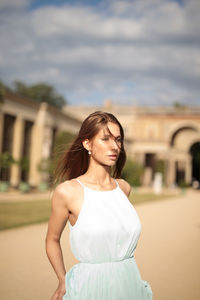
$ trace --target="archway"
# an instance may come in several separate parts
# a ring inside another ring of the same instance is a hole
[[[172,135],[170,143],[171,149],[170,157],[168,165],[169,165],[168,172],[168,183],[171,184],[175,183],[176,184],[180,184],[184,183],[190,184],[197,176],[200,182],[200,161],[198,159],[198,153],[200,153],[199,142],[200,144],[200,135],[198,131],[190,126],[186,126],[176,130]]]
[[[200,141],[195,143],[191,146],[190,151],[190,153],[192,157],[192,179],[195,180],[199,181],[200,183]]]
[[[191,133],[197,132],[197,129],[191,126],[186,126],[178,128],[173,134],[172,134],[170,142],[170,146],[174,146],[176,138],[177,138],[178,135],[179,137],[182,132],[184,133],[186,132],[190,134]]]

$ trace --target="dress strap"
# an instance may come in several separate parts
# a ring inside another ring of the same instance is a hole
[[[79,179],[75,178],[84,189],[85,187],[81,181]]]
[[[117,186],[119,186],[118,181],[114,178],[113,178]]]

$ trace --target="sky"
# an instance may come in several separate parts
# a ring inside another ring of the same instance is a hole
[[[103,105],[105,99],[109,99],[114,103],[126,105],[143,106],[171,106],[176,102],[192,106],[200,106],[200,0],[84,0],[47,0],[43,1],[19,0],[0,0],[0,80],[12,87],[14,80],[20,80],[28,84],[43,82],[53,85],[58,93],[64,95],[70,105]]]

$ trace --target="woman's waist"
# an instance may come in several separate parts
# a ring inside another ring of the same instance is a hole
[[[89,260],[85,259],[79,261],[79,263],[86,264],[99,265],[103,264],[116,263],[121,263],[134,258],[134,256],[132,255],[130,256],[125,257],[119,258],[121,257],[117,258],[118,257],[114,258],[100,259]]]
[[[80,262],[74,265],[66,274],[66,285],[70,293],[75,291],[76,289],[79,290],[83,287],[88,285],[89,282],[108,282],[111,278],[115,281],[119,281],[127,276],[127,274],[134,276],[139,273],[137,265],[133,256],[129,257],[125,257],[121,259],[98,262]]]
[[[119,269],[122,267],[123,269],[123,266],[131,264],[136,264],[134,256],[130,256],[128,257],[124,257],[120,259],[115,259],[104,261],[79,261],[78,263],[71,267],[71,269],[66,273],[71,273],[73,270],[73,274],[76,269],[76,273],[79,270],[86,271],[86,274],[89,270],[89,272],[93,270],[107,270],[115,268]]]

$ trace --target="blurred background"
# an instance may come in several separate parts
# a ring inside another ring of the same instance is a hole
[[[200,60],[199,43],[200,39],[199,22],[200,2],[196,0],[85,0],[32,1],[28,0],[0,0],[0,31],[1,37],[0,60],[0,239],[2,246],[1,274],[3,279],[1,289],[2,300],[33,299],[44,300],[49,299],[57,280],[45,256],[43,240],[50,212],[50,200],[53,188],[53,173],[59,157],[69,146],[77,134],[83,120],[91,113],[97,110],[107,111],[115,115],[124,128],[127,159],[122,176],[133,186],[130,198],[131,203],[136,206],[144,227],[140,245],[137,250],[139,263],[143,277],[147,277],[152,285],[156,300],[200,300],[199,228],[200,190]],[[76,262],[68,242],[63,242],[67,269]],[[10,279],[16,283],[10,288]],[[65,236],[69,234],[67,225]],[[22,288],[26,281],[26,291]]]
[[[1,125],[0,143],[1,149],[0,160],[1,164],[0,175],[1,184],[0,189],[5,190],[14,188],[24,190],[46,189],[51,185],[53,174],[58,157],[68,147],[78,131],[83,120],[92,112],[101,110],[113,113],[120,120],[125,132],[125,145],[128,159],[123,175],[133,186],[152,187],[156,178],[156,173],[160,173],[160,179],[164,187],[172,188],[177,187],[188,187],[199,188],[200,176],[200,107],[192,108],[188,106],[167,107],[163,108],[159,107],[137,107],[129,105],[116,104],[109,100],[104,101],[104,106],[81,106],[65,105],[60,109],[45,101],[45,94],[40,104],[38,99],[42,93],[46,91],[46,85],[34,86],[36,93],[36,100],[6,90],[2,97],[0,121]],[[24,93],[28,92],[31,88],[24,87]]]

